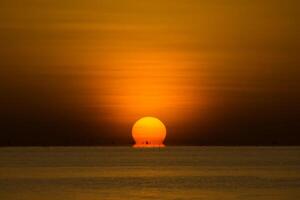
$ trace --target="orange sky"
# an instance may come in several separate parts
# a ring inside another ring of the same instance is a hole
[[[299,100],[299,61],[300,45],[299,2],[295,0],[282,1],[276,0],[259,1],[237,0],[225,1],[221,0],[203,1],[194,0],[182,1],[148,1],[126,0],[104,1],[88,0],[84,1],[48,0],[41,2],[30,0],[14,2],[6,0],[0,2],[0,52],[1,56],[0,71],[0,88],[4,97],[0,101],[3,110],[13,116],[28,116],[34,120],[38,116],[43,116],[45,124],[49,118],[57,118],[99,124],[110,124],[129,127],[141,116],[157,116],[167,123],[169,127],[181,127],[182,131],[173,134],[183,135],[184,129],[196,129],[196,125],[214,123],[219,119],[243,109],[252,111],[255,104],[260,109],[272,104],[266,111],[271,117],[281,102],[292,105]],[[238,113],[232,120],[240,118]],[[35,114],[31,116],[32,109]]]

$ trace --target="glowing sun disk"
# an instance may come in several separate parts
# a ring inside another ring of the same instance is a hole
[[[134,140],[136,144],[135,143],[134,147],[162,147],[164,146],[163,142],[166,136],[166,128],[164,124],[158,119],[153,117],[144,117],[135,122],[135,123],[132,129],[132,135]]]

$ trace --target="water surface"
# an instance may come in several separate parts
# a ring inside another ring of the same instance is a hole
[[[87,200],[156,199],[247,199],[275,199],[300,199],[300,147],[171,147],[156,149],[136,149],[129,147],[30,147],[25,148],[0,148],[0,200],[54,200],[58,199]]]

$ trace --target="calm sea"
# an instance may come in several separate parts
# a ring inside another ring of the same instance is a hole
[[[168,147],[160,149],[136,149],[129,147],[46,147],[42,148],[0,148],[0,200],[69,200],[117,200],[124,199],[128,200],[143,199],[177,199],[203,199],[207,200],[214,199],[222,200],[231,199],[252,199],[259,200],[300,199],[300,147]]]

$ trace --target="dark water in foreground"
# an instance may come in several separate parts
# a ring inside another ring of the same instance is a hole
[[[0,200],[52,200],[61,199],[84,200],[127,199],[203,199],[207,200],[214,199],[273,199],[300,199],[300,147],[169,147],[161,149],[135,149],[128,147],[59,147],[46,148],[0,148]]]

